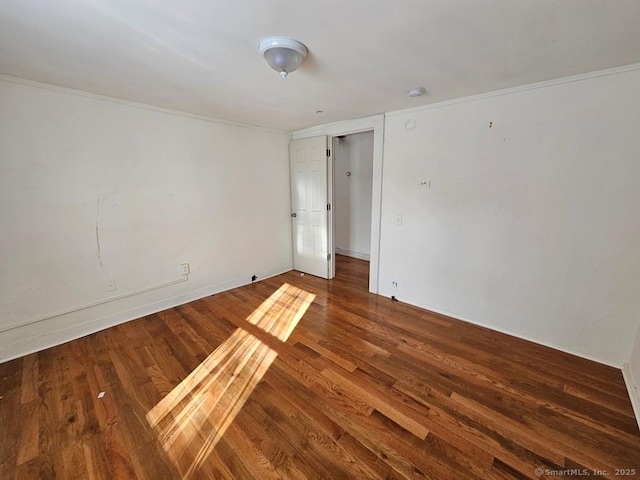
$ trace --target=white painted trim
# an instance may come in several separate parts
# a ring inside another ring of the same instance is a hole
[[[371,229],[369,291],[375,294],[379,294],[379,274],[381,229],[382,197],[384,137],[384,131],[385,115],[380,115],[374,123],[373,169],[372,174],[372,206]]]
[[[639,388],[638,383],[634,377],[629,364],[625,363],[622,367],[622,372],[625,383],[630,399],[637,423],[640,429],[640,400],[638,388]]]
[[[570,76],[514,87],[463,97],[438,102],[384,113],[386,117],[412,113],[482,100],[490,98],[509,95],[527,91],[569,83],[578,82],[600,77],[614,75],[640,70],[640,62],[628,65]]]
[[[170,286],[180,283],[188,281],[188,274],[185,274],[179,279],[148,287],[131,292],[126,293],[104,299],[88,304],[45,315],[37,318],[6,326],[0,328],[0,333],[52,319],[53,318],[60,317],[77,312],[122,299]]]
[[[370,256],[371,255],[358,252],[343,249],[336,247],[335,249],[335,253],[341,255],[347,256],[358,259],[369,261],[370,260]]]
[[[378,122],[384,123],[384,114],[370,116],[347,120],[316,126],[301,130],[292,132],[293,141],[294,140],[324,135],[331,136],[348,135],[350,134],[373,130]]]
[[[2,340],[2,334],[0,334],[0,363],[65,343],[105,329],[120,324],[215,294],[235,288],[250,284],[246,281],[247,275],[240,278],[236,278],[190,292],[184,293],[155,302],[99,318],[76,323],[56,330],[48,330],[36,335],[29,336],[18,342],[14,342],[7,345]],[[293,270],[293,265],[289,264],[263,273],[258,279],[262,280]],[[17,328],[27,329],[30,325]]]
[[[491,330],[544,346],[599,363],[619,369],[621,366],[604,359],[595,357],[581,351],[564,347],[551,343],[543,342],[538,339],[526,337],[522,334],[511,331],[507,329],[497,328],[491,325],[471,319],[454,312],[438,308],[427,304],[423,304],[403,297],[395,292],[394,296],[400,301],[429,311],[443,315]],[[390,297],[383,295],[388,298]]]
[[[374,131],[373,164],[372,203],[371,234],[370,270],[369,281],[369,292],[379,294],[379,259],[381,227],[382,189],[384,126],[385,114],[376,115],[316,126],[291,133],[293,140],[326,135],[332,137],[368,131]]]
[[[88,98],[109,103],[113,103],[135,108],[176,116],[188,118],[223,125],[259,130],[267,132],[282,134],[290,134],[289,131],[273,129],[255,125],[237,122],[186,112],[180,111],[143,103],[97,94],[90,92],[55,85],[34,81],[6,75],[0,73],[0,81],[43,89],[76,96]]]
[[[328,262],[329,272],[328,279],[332,279],[335,278],[335,223],[335,201],[334,194],[335,190],[334,179],[334,165],[336,142],[334,137],[327,137],[327,143],[330,154],[327,159],[327,201],[331,206],[327,213],[328,241],[328,251],[331,255],[330,259]]]

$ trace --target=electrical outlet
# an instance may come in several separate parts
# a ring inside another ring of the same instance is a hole
[[[107,291],[109,292],[113,292],[117,291],[117,287],[115,279],[110,279],[107,285]]]
[[[392,281],[391,284],[391,290],[396,291],[398,290],[398,283],[396,281]]]
[[[431,181],[428,179],[422,179],[418,181],[418,188],[430,188],[431,184]]]
[[[184,263],[180,265],[180,269],[181,275],[185,275],[185,276],[190,274],[190,267],[188,263]]]

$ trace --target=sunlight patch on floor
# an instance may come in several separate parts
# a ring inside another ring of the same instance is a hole
[[[277,356],[277,352],[243,329],[239,328],[212,353],[146,415],[147,421],[156,431],[161,444],[184,478],[189,478],[204,462]],[[247,317],[247,321],[285,343],[315,298],[315,295],[285,283]]]

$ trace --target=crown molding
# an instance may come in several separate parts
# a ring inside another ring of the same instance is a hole
[[[7,75],[0,74],[0,81],[42,89],[70,95],[88,98],[109,103],[118,104],[134,108],[175,116],[203,121],[217,124],[242,128],[246,128],[273,133],[290,135],[290,131],[280,130],[244,123],[231,121],[208,116],[170,109],[153,105],[136,102],[103,95],[76,89],[69,88]]]
[[[621,74],[640,70],[640,63],[636,63],[627,65],[554,79],[484,93],[463,97],[456,98],[439,102],[384,113],[386,117],[389,117],[439,108],[503,96],[570,83],[583,81],[601,77]]]

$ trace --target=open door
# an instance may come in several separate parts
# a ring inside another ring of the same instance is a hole
[[[329,278],[330,271],[329,266],[331,256],[329,250],[329,208],[327,200],[328,182],[328,161],[329,153],[327,137],[323,136],[291,141],[290,147],[291,192],[292,200],[293,261],[296,270],[323,278]]]

